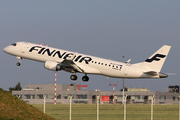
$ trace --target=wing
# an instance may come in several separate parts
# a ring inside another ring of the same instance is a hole
[[[67,58],[60,63],[61,69],[62,70],[69,72],[75,73],[76,72],[84,73],[93,74],[101,74],[101,72],[97,69],[87,65],[81,64],[77,63],[79,62],[75,63],[73,60],[75,57],[77,53],[78,52],[75,53],[70,57]]]
[[[61,62],[60,65],[62,70],[64,70],[68,72],[77,72],[84,73],[84,70],[79,67],[73,60],[77,53],[78,52],[74,53],[71,57],[69,57]]]

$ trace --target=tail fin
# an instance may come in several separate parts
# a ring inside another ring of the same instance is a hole
[[[143,62],[135,64],[133,65],[138,65],[138,66],[142,67],[158,72],[160,72],[163,65],[165,61],[170,50],[171,46],[165,45],[163,46],[151,56]]]

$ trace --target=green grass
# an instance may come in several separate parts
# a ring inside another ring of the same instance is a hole
[[[48,116],[48,115],[45,114],[41,111],[34,107],[30,105],[25,103],[24,101],[20,100],[16,97],[11,95],[11,93],[6,91],[3,91],[0,87],[0,120],[25,120],[29,119],[34,120],[54,120],[53,118]]]
[[[93,104],[94,105],[84,104],[73,104],[72,107],[72,120],[96,120],[97,118],[97,106]],[[154,120],[179,120],[179,106],[177,105],[154,105]],[[99,120],[124,120],[124,106],[122,105],[100,105],[99,108]],[[127,120],[151,120],[151,105],[127,105],[127,107],[126,116]],[[69,120],[69,105],[65,104],[56,104],[58,105],[50,104],[46,104],[46,114],[58,120]],[[33,106],[43,111],[43,107],[42,103],[41,105],[34,104]]]

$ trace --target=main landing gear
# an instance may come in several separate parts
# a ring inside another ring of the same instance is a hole
[[[82,77],[82,80],[85,82],[89,81],[89,78],[86,73],[85,76]]]
[[[82,77],[82,80],[85,82],[89,81],[89,78],[86,73],[85,76]],[[73,80],[77,80],[77,75],[74,74],[70,76],[70,79]]]
[[[70,78],[72,80],[77,80],[77,75],[71,75]]]
[[[20,57],[15,57],[20,61],[15,64],[18,66],[22,65],[21,64],[21,62],[22,58]]]

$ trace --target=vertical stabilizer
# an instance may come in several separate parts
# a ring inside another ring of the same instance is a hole
[[[144,68],[151,69],[153,71],[160,72],[163,65],[165,61],[170,50],[171,46],[167,45],[165,45],[163,46],[151,56],[143,62],[135,64],[133,65],[137,65]]]

